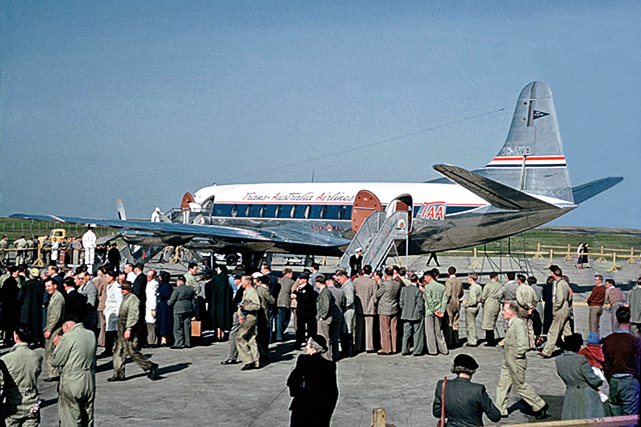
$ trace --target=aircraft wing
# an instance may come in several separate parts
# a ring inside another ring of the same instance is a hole
[[[559,209],[558,207],[527,194],[523,192],[474,173],[459,167],[441,164],[433,166],[436,171],[485,200],[497,208],[509,210],[536,210]]]
[[[175,223],[109,219],[82,217],[72,217],[48,215],[12,214],[12,218],[28,219],[78,224],[94,224],[99,226],[146,231],[168,234],[177,234],[185,236],[195,236],[206,237],[231,242],[270,242],[311,246],[334,247],[349,244],[350,240],[301,231],[278,229],[262,229],[207,225],[185,224]]]

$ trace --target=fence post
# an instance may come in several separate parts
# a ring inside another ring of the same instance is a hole
[[[633,246],[631,249],[630,258],[627,263],[628,264],[636,264],[636,261],[634,259],[634,251]]]
[[[376,408],[372,410],[371,419],[371,427],[386,427],[386,412],[384,408]]]
[[[568,245],[568,251],[566,257],[565,256],[564,261],[572,261],[573,259],[571,255],[571,247],[569,243]]]
[[[477,248],[475,247],[474,246],[473,253],[474,260],[468,268],[477,269],[483,268],[482,267],[478,261],[477,258]]]
[[[616,265],[616,252],[613,252],[613,263],[610,269],[607,270],[607,272],[615,272],[619,271],[619,266]]]
[[[601,246],[601,251],[600,256],[601,257],[597,258],[596,262],[607,262],[604,256],[604,248],[605,247]]]
[[[542,259],[544,258],[542,254],[541,253],[541,243],[539,242],[537,246],[537,251],[536,253],[533,257],[533,259]]]

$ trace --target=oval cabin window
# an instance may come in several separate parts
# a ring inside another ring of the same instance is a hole
[[[292,205],[292,206],[290,210],[290,218],[295,218],[297,210],[297,205]]]
[[[304,213],[304,217],[307,219],[309,219],[311,211],[311,205],[307,205],[305,208]]]
[[[277,205],[275,209],[275,218],[279,218],[281,214],[282,210],[282,206],[281,205]]]
[[[236,217],[238,213],[238,207],[237,205],[233,205],[231,208],[231,215],[232,217]]]
[[[253,205],[247,205],[245,211],[245,217],[249,217],[251,212],[252,206]]]
[[[259,211],[259,216],[264,219],[266,210],[266,205],[261,205]]]
[[[322,205],[320,209],[320,214],[319,214],[321,219],[325,219],[327,215],[328,207],[327,205]]]
[[[338,219],[341,220],[345,218],[345,215],[347,210],[347,206],[343,205],[342,207],[341,205],[338,211]]]

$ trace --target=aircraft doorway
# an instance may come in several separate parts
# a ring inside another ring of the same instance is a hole
[[[411,229],[413,214],[413,206],[412,199],[411,195],[405,195],[399,196],[390,202],[386,209],[387,217],[398,211],[408,211],[408,219],[407,230],[411,233]]]
[[[352,209],[351,222],[353,234],[356,234],[365,219],[373,212],[382,210],[382,206],[378,197],[368,190],[361,190],[356,196]]]

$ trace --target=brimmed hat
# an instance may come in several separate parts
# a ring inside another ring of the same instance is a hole
[[[475,359],[469,355],[463,354],[459,354],[461,355],[456,356],[453,362],[453,367],[461,367],[473,371],[477,370],[479,366]]]
[[[298,278],[300,279],[304,279],[308,280],[310,276],[309,274],[305,273],[301,274]]]
[[[123,290],[126,290],[133,291],[133,288],[130,282],[124,281],[121,286],[122,291]]]
[[[263,274],[259,272],[256,272],[252,274],[252,278],[255,278],[253,279],[260,277],[264,276],[263,275]]]
[[[358,253],[356,252],[361,252],[364,250],[360,247],[356,248],[355,252]]]
[[[39,272],[38,268],[31,268],[30,271],[30,275],[34,277],[38,277],[39,276]]]

